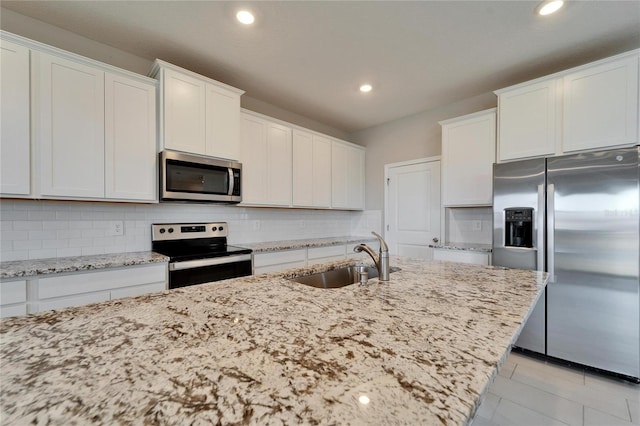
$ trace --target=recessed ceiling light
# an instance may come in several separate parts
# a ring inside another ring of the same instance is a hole
[[[539,14],[543,16],[551,14],[559,10],[564,4],[564,0],[546,0],[539,4],[535,11]]]
[[[370,92],[372,90],[372,86],[369,84],[364,84],[360,86],[359,90],[364,93]]]
[[[359,402],[363,405],[367,405],[370,401],[369,397],[366,395],[360,395],[358,399]]]
[[[246,10],[242,10],[237,12],[236,16],[237,20],[243,24],[248,25],[254,23],[255,19],[254,15],[250,12]]]

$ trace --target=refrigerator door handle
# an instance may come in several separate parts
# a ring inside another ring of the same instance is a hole
[[[549,280],[550,283],[555,282],[555,264],[554,266],[555,248],[554,234],[555,224],[555,185],[550,183],[547,187],[547,269],[550,275]]]
[[[536,212],[537,216],[536,221],[536,225],[537,229],[536,236],[537,262],[536,269],[539,271],[545,271],[544,258],[545,251],[544,238],[544,200],[544,185],[540,184],[542,185],[538,185],[538,202]]]

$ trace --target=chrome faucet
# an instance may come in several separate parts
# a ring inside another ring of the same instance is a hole
[[[388,247],[386,243],[382,237],[375,232],[371,232],[379,241],[380,244],[379,255],[377,259],[373,250],[365,244],[359,244],[354,247],[354,252],[360,252],[364,251],[370,255],[374,262],[378,271],[379,279],[381,281],[389,281],[389,256]]]

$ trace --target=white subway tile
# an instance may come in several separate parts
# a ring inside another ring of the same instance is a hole
[[[28,231],[5,231],[3,230],[0,234],[0,238],[4,240],[28,240],[28,235],[29,235]]]
[[[16,211],[12,210],[6,211],[4,209],[0,215],[0,221],[4,222],[8,221],[12,221],[23,220],[27,218],[27,214],[23,211]]]
[[[0,239],[0,251],[6,252],[14,250],[13,249],[13,241],[11,240]]]
[[[28,210],[28,219],[31,220],[43,220],[41,221],[47,220],[51,220],[55,219],[55,212],[53,211],[34,211],[30,210],[29,212]]]
[[[38,221],[26,221],[20,220],[18,221],[14,221],[14,230],[18,231],[23,230],[29,231],[30,230],[41,230],[43,229],[42,224],[42,222]]]
[[[28,240],[24,241],[14,241],[13,246],[14,246],[14,250],[30,250],[41,249],[42,247],[42,241],[40,240]]]
[[[43,240],[42,243],[42,248],[44,249],[57,248],[55,249],[63,248],[67,248],[69,245],[69,240],[67,239],[55,239],[51,240]]]
[[[14,200],[14,207],[13,205],[14,210],[20,210],[24,211],[26,210],[31,211],[35,211],[42,210],[42,202],[41,202],[34,200]]]
[[[56,220],[54,221],[43,221],[43,229],[47,230],[51,230],[68,229],[69,227],[69,221]]]
[[[11,252],[4,252],[0,253],[0,261],[4,262],[13,261],[25,260],[29,259],[29,251],[27,250],[15,250]]]
[[[52,258],[56,257],[56,253],[57,254],[55,249],[36,249],[34,250],[29,250],[29,259],[33,259]]]
[[[71,238],[73,239],[69,239],[69,247],[80,247],[78,248],[87,247],[92,247],[93,239],[91,238]]]
[[[92,221],[83,220],[81,221],[73,221],[69,222],[69,228],[72,229],[90,229],[94,226]]]
[[[82,237],[85,238],[89,238],[104,237],[105,235],[105,229],[83,229],[82,232]]]
[[[82,255],[91,255],[104,254],[104,248],[102,247],[83,247],[82,250]]]
[[[56,253],[57,257],[79,256],[82,255],[82,252],[81,248],[60,248],[56,250]]]
[[[79,229],[65,229],[61,230],[57,230],[57,238],[60,239],[82,238],[82,231]]]
[[[56,219],[61,220],[65,220],[69,221],[76,220],[80,220],[82,219],[82,215],[80,211],[57,211],[56,214]]]
[[[56,239],[57,237],[57,233],[58,232],[49,230],[47,231],[28,231],[29,236],[29,240],[39,240]]]

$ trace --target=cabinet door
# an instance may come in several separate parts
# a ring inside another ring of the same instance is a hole
[[[331,140],[314,134],[313,139],[313,206],[328,208],[331,206]]]
[[[313,195],[313,182],[314,162],[313,153],[314,149],[313,142],[313,134],[297,130],[293,130],[293,173],[292,182],[293,198],[292,202],[294,206],[308,207],[314,204]]]
[[[267,188],[268,183],[267,180],[267,125],[265,120],[246,114],[242,114],[241,119],[241,159],[243,166],[242,192],[243,204],[266,204],[268,195]]]
[[[332,151],[331,155],[332,171],[331,177],[332,183],[332,208],[346,208],[347,206],[349,190],[348,189],[348,154],[349,150],[346,145],[333,141],[332,144]]]
[[[105,192],[106,198],[157,201],[156,170],[157,159],[156,150],[156,121],[155,86],[132,79],[107,73],[105,77]]]
[[[347,207],[351,209],[361,210],[364,209],[364,179],[365,153],[363,150],[353,147],[348,147],[347,151],[348,155],[347,160],[347,182],[346,184],[348,189],[347,194]]]
[[[331,139],[299,130],[294,130],[293,135],[293,205],[304,207],[330,207],[331,203]]]
[[[238,160],[240,156],[240,96],[237,94],[218,87],[212,84],[206,84],[206,155],[228,159]]]
[[[548,80],[498,94],[499,125],[498,144],[499,160],[501,161],[555,154],[556,148],[557,116],[557,104],[558,100],[557,87],[557,80]]]
[[[205,82],[165,68],[162,72],[162,80],[164,95],[164,148],[198,154],[206,154],[205,137],[205,119],[206,115],[205,102]]]
[[[0,103],[0,121],[1,125],[0,146],[0,193],[14,195],[29,195],[30,189],[30,116],[29,49],[3,40],[0,41],[1,61],[0,75],[1,80]]]
[[[37,53],[38,61],[37,69],[39,86],[37,90],[36,103],[39,134],[36,144],[40,151],[40,182],[41,194],[45,196],[92,197],[104,198],[104,71],[45,53]]]
[[[599,148],[636,143],[638,139],[638,56],[633,56],[570,74],[564,77],[563,151],[567,152],[579,150]]]
[[[442,173],[443,205],[447,206],[466,205],[492,205],[492,171],[495,158],[496,131],[495,110],[492,111],[443,125],[442,132]]]
[[[290,128],[274,123],[267,122],[267,176],[268,204],[280,206],[290,206],[292,197],[292,131]]]

